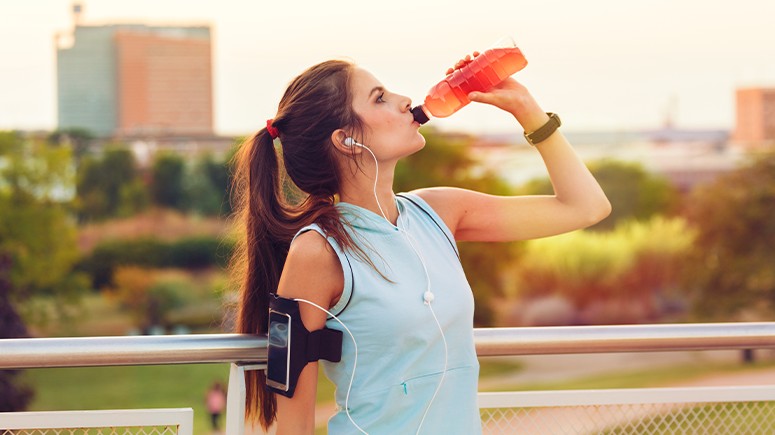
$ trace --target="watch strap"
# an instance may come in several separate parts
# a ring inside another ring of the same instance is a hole
[[[524,132],[524,136],[528,143],[533,146],[545,140],[555,132],[561,125],[561,121],[558,115],[551,112],[547,112],[549,119],[546,123],[531,133]]]

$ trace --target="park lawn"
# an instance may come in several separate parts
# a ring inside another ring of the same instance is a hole
[[[195,435],[209,434],[209,418],[204,407],[204,394],[213,381],[228,382],[229,364],[187,364],[182,365],[29,369],[25,371],[25,380],[34,387],[37,394],[29,410],[123,409],[190,407],[194,409]],[[693,379],[712,374],[731,373],[773,367],[773,362],[743,366],[731,363],[723,364],[685,365],[647,370],[608,374],[561,382],[523,385],[506,385],[496,390],[500,391],[513,391],[602,388],[631,388],[664,386],[676,381]],[[513,370],[520,370],[519,365],[498,362],[492,363],[482,363],[482,376],[489,377]],[[334,386],[320,373],[318,391],[318,404],[331,404],[334,396]],[[317,433],[325,433],[325,427],[319,427]]]
[[[106,367],[27,369],[24,373],[25,381],[33,387],[36,393],[29,411],[167,408],[193,407],[195,434],[209,434],[209,417],[204,406],[204,394],[214,381],[221,381],[224,385],[228,384],[229,364],[186,364],[185,365]],[[318,403],[333,401],[334,387],[321,373],[318,391]],[[220,423],[225,426],[225,416]]]
[[[191,407],[194,411],[194,422],[195,434],[209,434],[209,417],[204,406],[204,394],[214,381],[228,382],[229,366],[225,364],[198,364],[190,365],[102,367],[31,369],[25,371],[25,380],[34,387],[35,395],[30,411],[47,410],[88,410],[111,409],[178,408]]]

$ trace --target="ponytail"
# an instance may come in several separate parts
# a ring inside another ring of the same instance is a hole
[[[236,332],[250,334],[267,334],[269,294],[276,292],[292,239],[305,226],[315,223],[342,248],[371,263],[363,249],[356,245],[343,224],[335,204],[335,196],[341,189],[337,161],[338,157],[330,139],[333,131],[346,126],[357,130],[362,127],[361,120],[353,110],[349,92],[349,79],[353,64],[343,61],[327,61],[310,68],[292,81],[281,100],[277,114],[269,125],[272,134],[264,128],[243,143],[233,161],[235,170],[232,185],[234,215],[241,233],[229,267],[240,291],[236,317]],[[266,378],[263,370],[246,371],[246,417],[267,429],[276,419],[277,406],[274,394],[266,390]],[[273,136],[282,143],[282,160],[275,149]]]
[[[236,314],[236,332],[250,334],[266,334],[268,329],[269,294],[276,292],[292,239],[301,228],[315,222],[345,246],[351,246],[352,242],[340,221],[338,211],[334,205],[334,197],[305,196],[297,205],[286,201],[286,191],[294,188],[283,175],[271,136],[265,128],[243,143],[234,158],[235,173],[232,188],[232,199],[235,205],[235,216],[244,234],[238,240],[235,252],[231,260],[231,271],[239,286],[239,304]],[[276,396],[266,389],[266,379],[264,370],[245,371],[246,387],[246,419],[259,422],[265,430],[274,422],[276,415]]]
[[[271,237],[272,215],[277,216],[282,207],[277,197],[279,174],[278,161],[271,136],[265,128],[242,144],[234,159],[235,174],[232,193],[239,222],[243,224],[244,235],[238,241],[235,253],[231,261],[233,271],[240,279],[240,306],[237,312],[236,323],[237,332],[252,334],[266,334],[268,325],[268,316],[269,293],[276,291],[280,273],[288,247]],[[276,413],[276,401],[274,395],[265,389],[266,379],[264,371],[260,370],[245,371],[246,385],[246,419],[257,420],[266,429],[273,423]]]

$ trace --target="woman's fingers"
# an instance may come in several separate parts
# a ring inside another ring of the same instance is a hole
[[[466,55],[466,57],[460,60],[455,64],[453,68],[449,68],[446,72],[447,76],[448,75],[454,72],[454,71],[463,67],[470,63],[473,59],[481,54],[477,51],[474,51],[472,55]]]

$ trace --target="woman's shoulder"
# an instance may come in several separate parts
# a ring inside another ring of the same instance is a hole
[[[454,235],[461,212],[461,201],[465,201],[465,196],[469,191],[464,189],[449,187],[433,187],[429,188],[424,188],[411,191],[409,194],[424,201],[444,222]]]
[[[311,297],[311,293],[317,296],[329,296],[332,300],[340,293],[343,287],[343,275],[337,254],[324,236],[316,231],[305,231],[296,237],[290,247],[283,270],[278,291],[286,297]]]
[[[310,230],[299,234],[290,246],[286,262],[286,266],[321,267],[338,266],[339,261],[336,253],[333,248],[323,235],[316,231]]]

